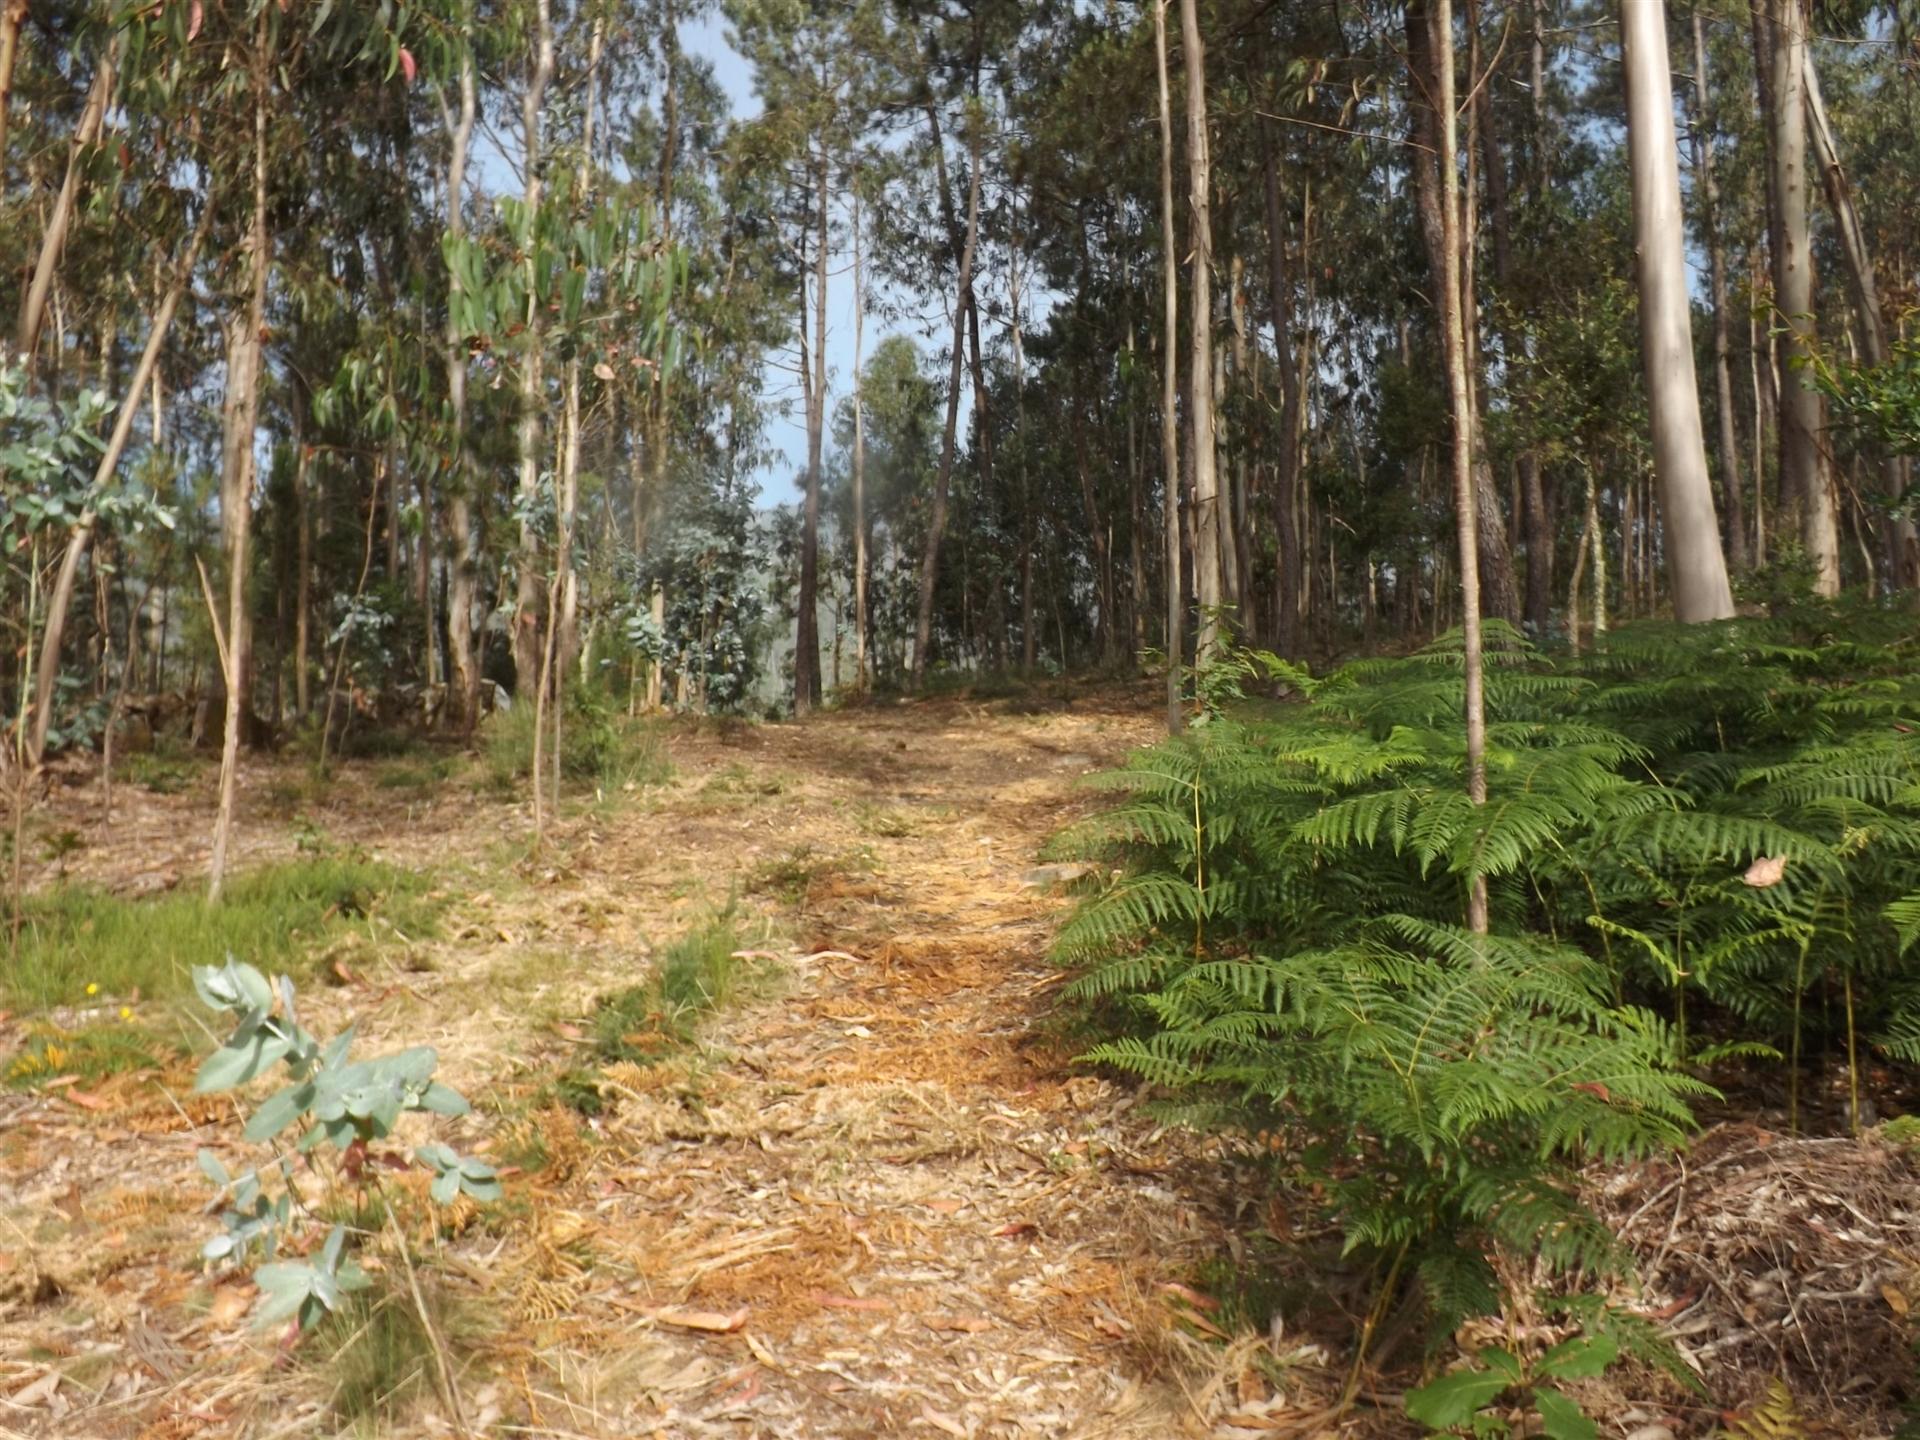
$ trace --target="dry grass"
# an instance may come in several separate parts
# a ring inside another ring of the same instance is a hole
[[[628,805],[564,818],[541,854],[528,852],[523,809],[344,772],[314,821],[387,862],[434,869],[449,903],[438,941],[357,954],[348,984],[313,997],[323,1026],[354,1016],[369,1048],[428,1042],[479,1109],[448,1137],[514,1168],[507,1203],[439,1227],[437,1271],[450,1299],[499,1319],[459,1375],[465,1420],[495,1418],[550,1435],[779,1435],[1174,1436],[1280,1414],[1325,1388],[1314,1362],[1269,1336],[1224,1348],[1172,1286],[1220,1251],[1235,1197],[1199,1142],[1153,1128],[1127,1092],[1073,1070],[1046,1028],[1054,979],[1044,951],[1062,901],[1021,885],[1045,839],[1084,804],[1071,780],[1151,735],[1151,709],[1119,695],[1025,718],[951,701],[869,708],[800,725],[672,730],[673,781]],[[48,1435],[325,1433],[331,1392],[324,1372],[276,1366],[273,1344],[224,1319],[221,1289],[239,1282],[182,1268],[203,1230],[192,1156],[201,1143],[235,1151],[230,1114],[187,1098],[182,1074],[118,1076],[100,1109],[43,1090],[0,1114],[0,1281],[18,1275],[0,1323],[0,1395],[59,1376],[28,1418]],[[594,998],[646,982],[662,946],[732,899],[784,932],[781,988],[710,1019],[693,1048],[655,1065],[592,1059]],[[141,796],[130,834],[174,836],[165,864],[189,868],[205,795]],[[79,858],[103,884],[150,869],[154,860],[92,837]],[[550,1107],[555,1076],[584,1070],[605,1107],[589,1121]],[[431,1433],[445,1422],[428,1394],[380,1433]],[[750,885],[799,854],[831,861],[759,896]],[[251,853],[269,857],[294,842],[251,817]]]

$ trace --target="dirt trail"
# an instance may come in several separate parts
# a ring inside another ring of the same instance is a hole
[[[1269,1407],[1260,1386],[1200,1385],[1164,1288],[1223,1250],[1221,1172],[1134,1110],[1134,1094],[1070,1066],[1071,1042],[1054,1034],[1047,946],[1065,901],[1029,880],[1043,842],[1089,804],[1073,781],[1154,735],[1145,709],[1118,695],[1034,714],[954,701],[853,711],[806,723],[677,731],[670,787],[563,823],[541,860],[508,877],[482,857],[525,831],[519,812],[442,794],[397,824],[370,788],[341,787],[323,823],[389,859],[438,866],[453,897],[444,939],[355,955],[356,984],[325,993],[328,1021],[357,1017],[368,1048],[427,1040],[480,1109],[453,1138],[506,1160],[537,1153],[498,1212],[467,1216],[442,1257],[447,1292],[486,1322],[463,1343],[462,1421],[500,1433],[595,1436],[1156,1436],[1207,1432],[1234,1406],[1249,1426]],[[34,1407],[0,1410],[0,1425],[56,1435],[307,1434],[327,1428],[328,1372],[278,1358],[192,1270],[196,1146],[232,1144],[220,1108],[158,1093],[171,1076],[105,1114],[48,1096],[0,1099],[10,1136],[0,1149],[0,1397],[80,1367]],[[583,1037],[594,997],[644,976],[649,950],[730,903],[779,956],[772,989],[716,1016],[696,1049],[663,1065],[587,1065]],[[598,1089],[605,1109],[588,1121],[542,1099],[569,1069]],[[449,1418],[429,1395],[400,1429],[446,1434]]]

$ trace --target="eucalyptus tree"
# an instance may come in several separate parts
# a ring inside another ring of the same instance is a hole
[[[1685,623],[1731,618],[1734,607],[1708,473],[1696,378],[1676,146],[1664,0],[1625,0],[1620,10],[1638,270],[1643,363],[1651,419],[1655,477],[1659,486],[1675,617]]]
[[[804,0],[728,0],[725,9],[736,45],[754,67],[755,84],[763,109],[741,140],[782,174],[788,194],[783,210],[799,291],[796,369],[801,389],[807,436],[799,558],[794,689],[795,712],[804,713],[821,701],[819,609],[819,528],[829,375],[826,359],[830,284],[836,241],[833,219],[835,186],[847,172],[849,155],[864,135],[873,85],[872,67],[884,66],[887,32],[879,4],[827,5]]]
[[[1820,593],[1833,596],[1840,590],[1839,548],[1832,473],[1822,452],[1823,406],[1809,374],[1817,343],[1812,245],[1806,167],[1808,122],[1806,13],[1799,0],[1766,0],[1754,6],[1756,24],[1767,39],[1763,109],[1769,124],[1772,186],[1771,241],[1775,306],[1786,337],[1787,370],[1780,382],[1780,449],[1782,494],[1801,510],[1802,540]]]

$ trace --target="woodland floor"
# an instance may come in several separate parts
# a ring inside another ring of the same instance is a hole
[[[532,859],[525,806],[490,797],[459,773],[420,793],[380,788],[368,763],[303,791],[301,761],[259,761],[246,770],[241,864],[293,858],[316,839],[429,873],[446,903],[438,938],[406,937],[374,919],[321,965],[339,983],[311,988],[306,1024],[322,1035],[357,1020],[362,1054],[430,1042],[476,1111],[442,1133],[504,1164],[537,1149],[544,1162],[510,1178],[508,1199],[422,1251],[458,1371],[458,1416],[429,1389],[403,1416],[362,1422],[360,1433],[579,1436],[1129,1436],[1293,1434],[1338,1380],[1317,1347],[1260,1335],[1225,1344],[1184,1285],[1232,1246],[1233,1176],[1201,1140],[1156,1128],[1130,1091],[1073,1067],[1046,950],[1066,901],[1031,876],[1045,841],[1090,804],[1075,782],[1156,733],[1147,696],[1080,692],[1067,707],[947,700],[837,712],[802,725],[673,726],[670,783],[565,815]],[[244,1275],[203,1273],[196,1249],[217,1228],[194,1154],[210,1146],[237,1170],[250,1159],[229,1099],[193,1097],[187,1064],[0,1097],[0,1431],[63,1436],[301,1435],[336,1431],[334,1369],[250,1327]],[[664,1064],[595,1070],[606,1110],[586,1121],[549,1099],[555,1077],[580,1066],[594,997],[644,978],[650,950],[730,905],[777,959],[769,986],[713,1017],[696,1046]],[[212,799],[208,773],[174,796],[118,785],[109,826],[92,782],[55,790],[51,822],[81,833],[71,877],[132,892],[199,884]],[[1247,1363],[1254,1346],[1286,1359],[1279,1392]],[[0,1018],[0,1058],[18,1043],[22,1017]]]

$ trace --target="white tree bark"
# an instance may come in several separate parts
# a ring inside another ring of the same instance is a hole
[[[1686,624],[1723,619],[1735,613],[1711,488],[1695,371],[1664,0],[1621,0],[1621,21],[1643,362],[1675,617]]]

